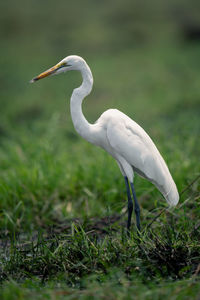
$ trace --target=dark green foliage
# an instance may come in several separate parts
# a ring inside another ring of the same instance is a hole
[[[199,237],[190,238],[191,233],[186,236],[181,232],[174,232],[165,225],[158,235],[152,231],[148,232],[146,236],[142,235],[139,237],[135,235],[129,240],[126,235],[110,234],[97,237],[91,230],[87,232],[81,227],[74,225],[73,234],[56,234],[52,232],[45,238],[40,234],[35,241],[23,243],[19,243],[16,238],[11,241],[10,250],[5,258],[4,265],[1,276],[2,280],[11,276],[16,280],[21,280],[24,278],[36,276],[41,279],[41,282],[54,278],[62,273],[67,283],[72,286],[81,285],[85,276],[92,274],[96,274],[97,280],[101,280],[101,277],[107,276],[111,269],[120,269],[129,280],[136,275],[141,281],[146,282],[156,278],[179,279],[188,278],[195,274],[198,267],[200,256],[200,252]],[[109,233],[113,230],[110,228]]]

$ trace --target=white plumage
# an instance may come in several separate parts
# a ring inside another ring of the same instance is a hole
[[[82,107],[81,107],[83,99],[91,92],[93,84],[93,79],[91,71],[86,62],[80,56],[68,56],[59,63],[50,69],[42,73],[30,82],[33,82],[47,76],[71,70],[77,70],[81,72],[83,80],[81,86],[73,91],[70,105],[72,120],[76,131],[84,138],[90,142],[104,149],[113,156],[117,162],[123,176],[133,185],[134,172],[138,173],[141,177],[145,178],[154,184],[162,194],[170,206],[173,206],[177,204],[179,199],[179,195],[175,184],[167,166],[164,160],[157,149],[155,145],[143,128],[123,113],[116,109],[110,109],[102,114],[95,124],[89,124],[82,113]],[[132,189],[135,202],[135,210],[139,210],[136,197],[133,189]],[[130,212],[128,228],[129,230],[132,211],[130,207]],[[129,205],[131,202],[130,195],[127,186],[127,190]],[[141,224],[137,223],[139,229]]]
[[[97,122],[98,127],[104,127],[104,136],[103,143],[99,145],[112,155],[117,161],[123,175],[128,177],[129,181],[133,182],[134,171],[142,177],[147,179],[155,185],[163,195],[170,206],[176,205],[178,203],[179,197],[176,186],[165,162],[151,139],[145,131],[135,122],[123,113],[115,109],[110,109],[101,115]]]

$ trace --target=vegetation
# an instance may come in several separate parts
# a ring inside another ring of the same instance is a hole
[[[196,1],[168,1],[162,4],[156,0],[152,4],[129,1],[74,1],[68,4],[63,0],[58,5],[53,1],[35,1],[23,1],[19,4],[9,0],[1,4],[1,27],[2,39],[0,63],[1,67],[0,172],[0,299],[164,299],[200,299],[200,229],[199,156],[200,62],[199,58],[200,44],[198,37],[191,41],[187,28],[198,24],[199,16]],[[89,144],[77,135],[72,125],[69,108],[69,100],[72,90],[80,84],[80,74],[72,72],[29,85],[28,81],[34,76],[51,66],[70,53],[83,56],[91,67],[94,77],[94,90],[85,101],[83,109],[88,120],[93,123],[102,112],[111,107],[116,107],[126,113],[143,127],[155,142],[166,161],[181,193],[180,204],[170,211],[155,186],[135,175],[135,185],[141,208],[142,232],[139,236],[133,223],[131,236],[128,240],[125,231],[127,201],[124,182],[117,165],[109,155],[102,150]]]

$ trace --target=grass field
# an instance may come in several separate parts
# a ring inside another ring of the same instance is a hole
[[[128,22],[130,1],[124,7],[119,0],[113,10],[111,1],[108,6],[91,6],[89,12],[84,7],[85,19],[78,10],[79,24],[75,23],[73,16],[77,6],[71,3],[68,24],[63,22],[65,15],[64,0],[55,15],[54,24],[45,23],[55,7],[52,0],[47,11],[42,3],[39,11],[33,0],[29,6],[24,1],[21,7],[1,3],[6,12],[1,21],[2,26],[1,68],[0,171],[0,299],[6,299],[182,299],[200,299],[200,198],[199,177],[200,173],[199,156],[200,141],[199,137],[200,127],[199,115],[200,107],[200,42],[184,42],[177,33],[178,27],[166,20],[150,18],[144,26],[136,22],[136,35]],[[128,240],[125,231],[127,202],[123,177],[113,159],[101,149],[89,144],[76,134],[70,116],[69,101],[72,90],[81,83],[80,73],[72,72],[44,80],[33,85],[28,83],[31,78],[53,65],[69,54],[83,55],[92,69],[94,77],[94,89],[83,105],[83,111],[89,121],[94,122],[102,112],[111,107],[118,108],[139,123],[150,135],[165,159],[181,194],[180,203],[170,211],[155,186],[135,175],[135,186],[141,209],[142,234],[138,237],[134,223],[131,236]],[[74,28],[73,35],[69,28],[66,32],[69,42],[65,41],[62,27]],[[138,38],[138,43],[131,42],[132,33]],[[156,38],[150,34],[159,26]],[[148,12],[149,6],[141,15],[144,20]],[[98,36],[92,34],[92,25]],[[142,42],[138,37],[139,32],[143,38]],[[38,22],[34,24],[36,15]]]

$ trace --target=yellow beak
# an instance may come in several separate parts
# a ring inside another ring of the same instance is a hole
[[[38,80],[46,77],[53,74],[54,73],[63,65],[60,63],[57,64],[51,68],[42,73],[35,77],[31,80],[30,79],[30,83],[32,83]]]

